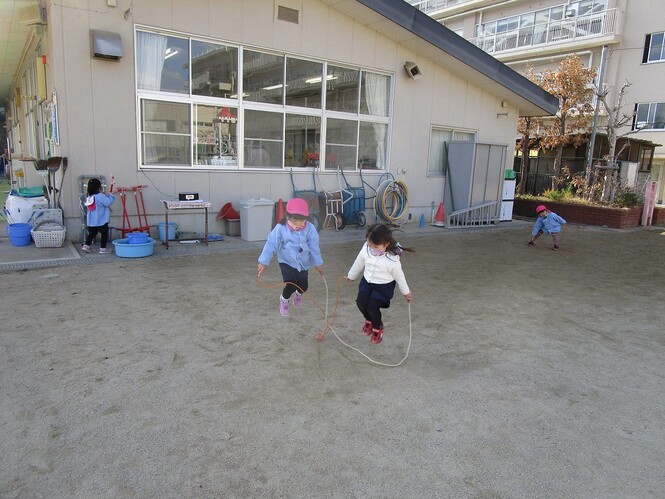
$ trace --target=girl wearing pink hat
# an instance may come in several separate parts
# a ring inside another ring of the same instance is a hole
[[[290,300],[292,296],[293,307],[300,307],[303,302],[303,294],[308,288],[308,271],[311,266],[315,267],[319,273],[323,275],[323,260],[321,256],[318,233],[315,226],[307,220],[309,210],[307,202],[300,198],[293,198],[287,202],[285,216],[281,222],[276,225],[270,233],[258,261],[258,273],[260,277],[276,252],[285,287],[280,295],[279,310],[282,316],[286,317],[290,316]]]
[[[540,205],[536,207],[537,219],[532,232],[532,236],[528,245],[533,246],[537,238],[545,232],[547,232],[552,236],[553,242],[553,250],[556,251],[559,249],[559,234],[561,227],[567,223],[564,219],[553,212],[547,209],[545,205]]]

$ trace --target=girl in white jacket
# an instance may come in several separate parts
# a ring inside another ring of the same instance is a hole
[[[401,266],[400,255],[403,251],[413,251],[412,249],[402,247],[394,240],[391,229],[384,224],[378,223],[369,227],[366,234],[366,241],[346,277],[347,281],[353,281],[362,275],[359,285],[358,295],[356,302],[359,309],[365,318],[365,322],[362,328],[363,335],[370,336],[370,343],[375,344],[381,343],[384,330],[382,319],[381,308],[389,308],[390,301],[393,297],[396,285],[409,303],[412,299],[412,294],[407,283]]]

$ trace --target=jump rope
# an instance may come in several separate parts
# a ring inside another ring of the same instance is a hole
[[[368,361],[374,364],[385,367],[400,367],[408,357],[412,340],[412,332],[411,309],[410,302],[407,302],[408,306],[409,332],[409,340],[406,353],[402,360],[396,364],[389,364],[377,361],[373,359],[358,349],[348,344],[341,339],[336,332],[333,326],[339,304],[340,286],[340,282],[345,279],[345,275],[340,277],[336,280],[336,299],[331,320],[328,315],[329,303],[329,289],[325,275],[321,274],[326,290],[326,298],[325,309],[314,299],[307,297],[307,300],[311,301],[319,310],[322,314],[326,323],[324,329],[320,332],[314,335],[315,340],[321,342],[325,339],[328,331],[332,331],[334,335],[343,345],[365,357]],[[259,286],[268,289],[282,287],[287,284],[291,284],[300,290],[304,298],[306,297],[305,293],[301,287],[294,283],[288,281],[277,284],[265,284],[259,274],[257,281]]]

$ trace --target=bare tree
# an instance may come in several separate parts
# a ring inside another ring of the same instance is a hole
[[[555,174],[559,172],[562,160],[563,148],[568,145],[580,146],[587,140],[593,111],[592,100],[594,93],[592,83],[596,73],[595,68],[584,68],[578,56],[573,54],[562,61],[556,69],[547,69],[540,74],[538,84],[545,90],[559,98],[559,111],[554,119],[545,124],[540,142],[541,148],[557,150],[553,168]]]
[[[632,129],[632,123],[636,112],[625,113],[623,108],[625,107],[624,98],[628,90],[632,83],[626,80],[620,88],[617,94],[616,100],[613,104],[609,99],[610,87],[600,88],[596,88],[596,95],[604,110],[607,117],[605,124],[600,127],[606,134],[608,142],[608,153],[604,158],[607,162],[610,173],[606,174],[604,181],[604,189],[601,197],[603,201],[614,196],[610,189],[614,179],[614,172],[617,171],[617,161],[623,152],[629,145],[629,141],[624,141],[617,152],[617,145],[618,141],[632,134],[637,133],[640,129]]]

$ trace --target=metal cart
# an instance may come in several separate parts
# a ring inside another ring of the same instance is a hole
[[[316,227],[317,231],[322,229],[322,222],[320,214],[320,208],[321,204],[325,203],[325,199],[322,202],[320,194],[316,187],[315,169],[312,169],[311,173],[312,175],[313,189],[297,189],[295,183],[293,173],[293,168],[289,169],[293,192],[293,197],[301,198],[307,201],[310,214],[309,221]]]

